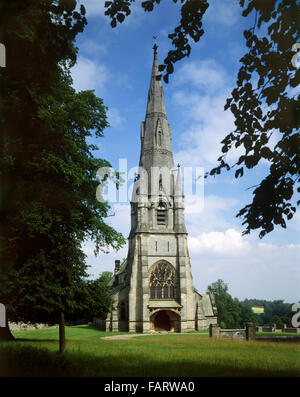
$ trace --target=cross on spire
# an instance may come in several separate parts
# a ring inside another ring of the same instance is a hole
[[[155,56],[157,53],[157,49],[158,47],[156,43],[156,40],[158,36],[152,36],[152,37],[154,41],[154,46],[153,47]]]

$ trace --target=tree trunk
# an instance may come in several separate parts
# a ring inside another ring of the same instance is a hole
[[[15,340],[15,339],[11,332],[9,328],[7,315],[5,321],[6,322],[6,326],[4,327],[0,327],[0,341],[11,341]]]
[[[59,329],[59,351],[60,353],[64,353],[65,351],[65,322],[64,313],[63,310],[60,314]]]

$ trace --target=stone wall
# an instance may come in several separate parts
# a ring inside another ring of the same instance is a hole
[[[287,333],[300,333],[300,328],[286,328],[288,327],[279,328],[279,329],[275,327],[265,326],[258,326],[257,328],[256,326],[256,331],[259,332],[267,332],[282,333],[280,332]]]
[[[282,328],[282,332],[293,333],[299,333],[300,335],[300,328],[284,328],[283,330]]]
[[[9,322],[9,327],[11,331],[16,331],[27,330],[38,329],[53,328],[57,328],[58,326],[59,325],[51,326],[47,324],[38,323],[30,324],[32,323],[28,323],[18,322],[20,323]]]
[[[252,323],[246,323],[245,328],[243,329],[222,329],[216,324],[210,324],[209,329],[209,336],[213,338],[226,338],[230,339],[247,340],[255,340],[256,334],[256,328],[254,324]]]
[[[224,338],[235,339],[239,339],[243,340],[246,339],[246,330],[244,329],[220,329],[219,333],[219,337]]]

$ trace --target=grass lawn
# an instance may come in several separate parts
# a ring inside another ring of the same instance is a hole
[[[79,325],[75,326],[65,326],[66,335],[66,339],[70,341],[80,340],[79,341],[98,339],[103,336],[127,334],[126,332],[105,332],[93,327],[86,325]],[[12,332],[15,338],[20,339],[36,340],[59,341],[59,333],[58,328],[47,328],[45,329],[37,329],[18,331]]]
[[[58,329],[31,330],[14,332],[14,336],[19,339],[13,342],[0,342],[0,376],[115,376],[119,377],[140,376],[150,377],[169,376],[185,377],[222,376],[300,376],[300,343],[292,342],[252,342],[233,340],[220,340],[210,339],[206,333],[191,334],[157,335],[135,337],[128,339],[112,340],[103,339],[100,337],[116,334],[102,331],[86,326],[75,326],[66,328],[67,342],[67,352],[63,355],[58,354]]]

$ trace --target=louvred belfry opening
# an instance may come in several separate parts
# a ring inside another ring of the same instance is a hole
[[[160,225],[165,225],[166,223],[166,215],[167,211],[166,204],[161,202],[160,202],[157,209],[157,224]]]

